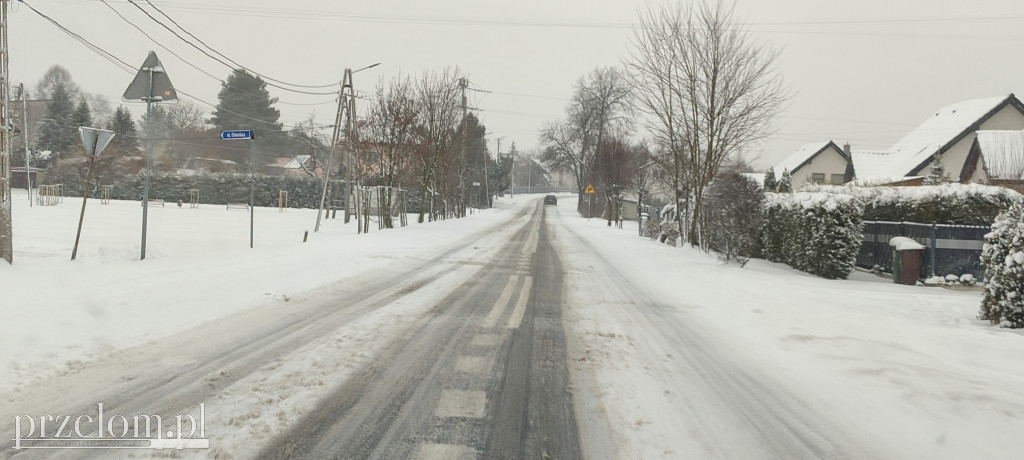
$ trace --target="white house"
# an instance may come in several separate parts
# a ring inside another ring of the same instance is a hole
[[[849,153],[831,141],[806,144],[774,167],[774,172],[777,179],[781,177],[784,171],[789,171],[791,178],[791,185],[794,190],[811,183],[840,185],[850,180],[850,158]]]
[[[983,138],[988,135],[994,140],[975,149],[978,131],[1024,131],[1024,104],[1013,94],[1004,96],[966,101],[944,107],[935,112],[890,148],[883,150],[859,150],[839,147],[832,141],[808,144],[775,167],[776,176],[780,176],[783,168],[789,168],[794,190],[807,183],[839,183],[840,174],[847,173],[844,182],[852,175],[859,184],[876,185],[891,183],[916,183],[929,174],[929,168],[937,157],[951,179],[966,182],[989,183],[989,174],[982,151],[989,150],[993,159],[1004,156],[1004,152],[995,153],[995,135],[982,134]],[[846,170],[843,161],[850,164],[852,171]]]

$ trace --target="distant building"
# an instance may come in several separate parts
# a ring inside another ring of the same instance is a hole
[[[792,189],[796,190],[807,184],[826,184],[841,185],[852,179],[850,156],[847,145],[845,150],[836,145],[833,141],[806,144],[774,167],[776,178],[781,178],[783,171],[790,171]]]

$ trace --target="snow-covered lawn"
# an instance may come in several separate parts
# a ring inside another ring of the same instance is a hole
[[[468,218],[418,224],[411,215],[410,226],[381,232],[372,223],[370,234],[357,235],[354,221],[346,227],[341,217],[323,220],[320,232],[314,233],[316,210],[256,208],[254,248],[249,248],[249,213],[245,210],[228,210],[222,205],[203,205],[197,209],[172,205],[149,208],[147,258],[140,262],[141,208],[138,202],[113,201],[107,206],[92,198],[88,203],[77,260],[70,261],[82,198],[66,198],[60,206],[28,206],[25,190],[14,190],[14,265],[0,262],[0,351],[0,394],[7,394],[20,386],[79,366],[106,353],[134,346],[260,306],[284,302],[341,279],[433,256],[472,234],[508,219],[526,200],[499,200],[498,208],[475,213]],[[309,242],[301,242],[308,229]]]
[[[663,343],[631,313],[642,306],[602,302],[598,295],[608,278],[594,274],[618,272],[650,298],[666,306],[690,328],[729,352],[736,364],[790,391],[856,442],[884,458],[1020,458],[1024,455],[1012,440],[1024,432],[1024,334],[976,320],[982,293],[899,285],[863,272],[854,272],[849,280],[824,280],[781,265],[753,259],[744,269],[688,248],[673,248],[636,236],[636,223],[627,223],[622,230],[607,227],[603,221],[579,219],[567,199],[554,222],[571,292],[568,330],[571,366],[576,377],[592,375],[595,387],[584,399],[609,416],[620,455],[631,458],[685,457],[685,432],[671,423],[694,406],[679,395],[686,378],[665,355],[680,352]],[[722,458],[747,458],[726,446],[718,446]],[[715,417],[694,421],[706,427],[716,426]]]

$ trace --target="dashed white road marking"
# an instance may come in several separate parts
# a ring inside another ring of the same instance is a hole
[[[489,313],[484,319],[481,324],[482,327],[493,327],[506,310],[518,280],[517,277],[512,276],[509,280],[501,294]]]
[[[455,366],[455,370],[461,372],[471,374],[490,375],[494,365],[495,357],[494,355],[487,355],[485,356],[460,356],[456,362]]]
[[[471,342],[471,346],[477,346],[492,347],[500,344],[502,339],[500,335],[496,334],[477,334]]]
[[[416,458],[420,460],[475,460],[477,457],[477,451],[469,447],[460,445],[440,444],[435,444],[425,443],[420,445]]]
[[[515,309],[508,321],[507,326],[509,328],[518,328],[522,322],[527,304],[528,303],[532,286],[532,277],[527,276],[520,292]]]
[[[437,407],[434,414],[439,417],[456,417],[481,418],[485,416],[486,398],[486,392],[481,390],[443,390]]]

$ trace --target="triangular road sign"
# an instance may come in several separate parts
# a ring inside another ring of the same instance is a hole
[[[79,127],[79,133],[86,155],[90,157],[98,157],[105,147],[109,145],[115,134],[113,131],[86,127]]]
[[[124,101],[164,102],[177,100],[176,92],[171,83],[161,63],[154,52],[150,51],[136,76],[123,95]]]
[[[590,184],[588,184],[586,188],[584,193],[587,194],[594,194],[596,193],[592,185]]]

